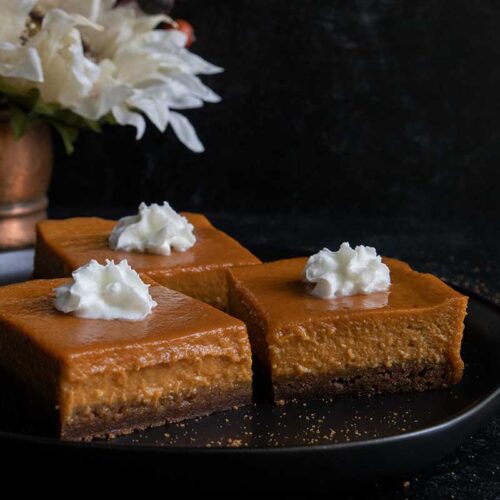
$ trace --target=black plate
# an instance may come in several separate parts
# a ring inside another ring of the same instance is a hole
[[[222,483],[214,480],[214,471],[225,470],[225,487],[245,482],[248,488],[257,487],[263,481],[298,486],[324,480],[377,477],[405,473],[427,466],[441,459],[452,451],[500,407],[500,308],[473,294],[470,299],[462,352],[466,367],[463,381],[452,389],[422,393],[383,395],[371,397],[344,397],[331,401],[313,401],[276,406],[260,404],[203,418],[136,433],[107,442],[67,443],[37,434],[25,424],[12,418],[5,401],[0,416],[0,436],[2,447],[8,446],[23,460],[36,460],[40,453],[62,463],[84,463],[108,467],[111,463],[123,470],[141,468],[149,473],[176,481],[190,480],[194,474],[198,481],[205,482],[219,490]]]

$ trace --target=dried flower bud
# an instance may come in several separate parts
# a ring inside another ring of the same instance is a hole
[[[184,33],[187,37],[186,43],[186,47],[189,48],[192,44],[196,40],[193,27],[189,22],[183,19],[175,19],[176,26],[171,28],[176,29]]]

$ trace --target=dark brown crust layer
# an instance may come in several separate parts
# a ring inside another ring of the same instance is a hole
[[[352,371],[341,377],[329,374],[313,375],[305,375],[299,378],[284,380],[275,380],[273,384],[274,401],[298,399],[317,399],[344,394],[352,394],[365,395],[370,394],[421,391],[448,387],[458,382],[455,367],[450,363],[435,364],[429,363],[408,362],[390,367],[382,367],[374,369],[363,369]]]
[[[161,426],[166,424],[202,416],[232,408],[246,405],[251,403],[252,391],[250,383],[239,385],[228,391],[213,390],[199,391],[195,397],[183,400],[179,403],[170,399],[161,400],[155,405],[135,405],[103,406],[92,408],[85,408],[73,414],[71,423],[63,424],[61,431],[61,438],[65,440],[90,440],[94,438],[110,438],[148,428]]]

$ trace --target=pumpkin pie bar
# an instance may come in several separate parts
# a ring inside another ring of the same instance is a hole
[[[464,366],[460,352],[467,298],[454,290],[432,275],[415,272],[405,263],[392,259],[382,260],[390,269],[392,284],[389,291],[341,297],[326,300],[311,296],[302,277],[306,259],[298,258],[231,270],[229,282],[230,292],[229,312],[247,323],[254,359],[254,371],[263,379],[275,400],[317,398],[346,393],[370,394],[383,392],[416,391],[447,387],[460,381]]]
[[[169,256],[146,253],[127,252],[109,249],[108,239],[117,221],[98,218],[74,218],[62,220],[47,220],[38,224],[35,258],[35,277],[50,279],[70,276],[72,272],[92,259],[104,264],[107,258],[117,261],[127,259],[130,265],[138,272],[147,275],[160,284],[210,304],[222,310],[227,310],[227,270],[232,266],[259,264],[259,260],[235,240],[213,226],[204,215],[189,213],[182,213],[194,227],[194,233],[197,240],[196,244],[184,252],[172,252]]]
[[[146,319],[139,322],[116,320],[85,319],[57,311],[54,306],[54,289],[71,281],[67,279],[36,280],[0,288],[0,369],[14,377],[33,399],[40,401],[48,417],[56,421],[59,435],[64,439],[77,440],[127,433],[134,430],[199,416],[249,403],[251,399],[251,353],[245,326],[242,322],[208,305],[156,284],[150,287],[150,293],[157,305]]]

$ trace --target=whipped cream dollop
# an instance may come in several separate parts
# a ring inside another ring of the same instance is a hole
[[[56,309],[65,313],[70,313],[83,318],[111,320],[119,319],[135,321],[140,321],[149,315],[157,304],[152,298],[149,292],[149,287],[129,265],[127,261],[123,260],[118,264],[108,260],[104,266],[93,260],[72,273],[73,282],[55,289],[56,296],[55,303]]]
[[[125,217],[119,220],[109,237],[109,245],[111,249],[129,252],[144,252],[170,256],[172,250],[184,252],[193,246],[196,241],[193,225],[185,218],[172,209],[167,201],[161,205],[155,204],[148,206],[143,202],[139,207],[139,211],[137,215]]]
[[[338,251],[334,252],[326,248],[315,254],[309,258],[304,269],[304,277],[307,282],[315,284],[315,287],[311,290],[311,294],[317,297],[325,299],[384,291],[388,290],[391,282],[389,268],[384,264],[374,248],[361,245],[351,248],[349,243],[343,242]]]

